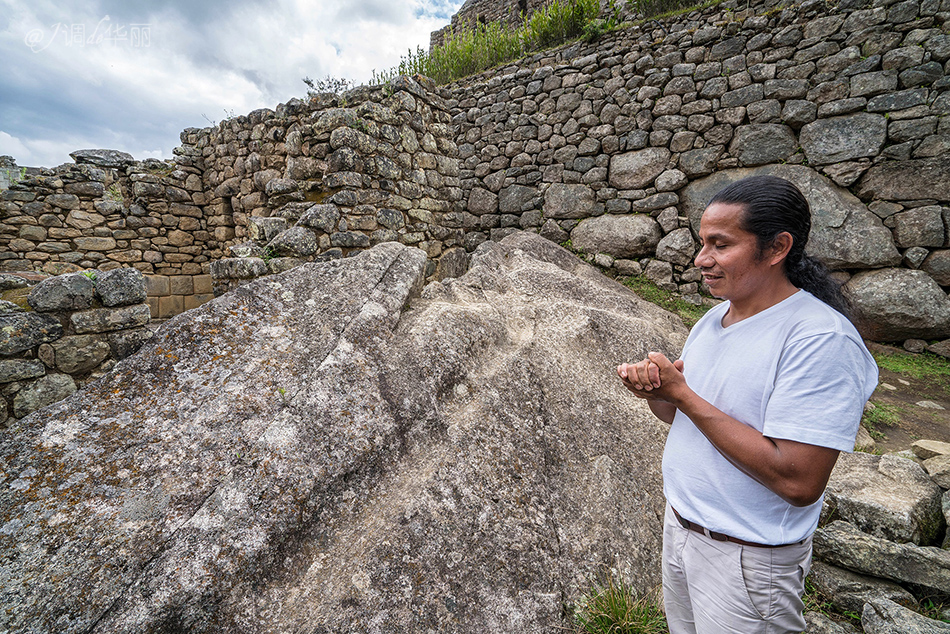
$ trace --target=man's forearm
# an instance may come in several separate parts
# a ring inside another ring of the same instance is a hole
[[[688,389],[678,397],[673,399],[673,412],[679,408],[730,463],[775,493],[787,502],[796,506],[805,506],[817,500],[823,491],[838,454],[837,450],[786,440],[778,440],[767,437],[752,427],[726,414]]]

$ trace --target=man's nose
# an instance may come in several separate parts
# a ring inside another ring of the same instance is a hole
[[[699,252],[695,255],[694,261],[697,267],[702,268],[707,268],[712,265],[711,257],[710,257],[705,245],[700,248]]]

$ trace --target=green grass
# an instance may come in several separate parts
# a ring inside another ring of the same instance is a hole
[[[806,577],[804,584],[805,590],[802,598],[805,605],[804,612],[817,612],[831,619],[839,622],[844,620],[849,621],[855,625],[860,625],[860,615],[849,611],[840,611],[818,591],[810,577]]]
[[[396,67],[377,73],[374,69],[371,84],[383,84],[400,75],[421,74],[443,84],[522,57],[531,52],[556,45],[581,36],[586,25],[597,17],[600,8],[598,0],[556,0],[537,12],[518,28],[499,22],[472,25],[445,36],[442,46],[435,47],[430,54],[419,46],[414,54],[411,50]]]
[[[626,582],[614,580],[613,576],[607,573],[603,582],[593,585],[588,593],[573,608],[574,633],[605,634],[668,634],[669,630],[664,616],[659,606],[648,598],[638,595]]]
[[[689,0],[622,0],[627,9],[644,17],[632,23],[621,21],[620,0],[610,0],[603,18],[598,18],[600,11],[600,0],[554,0],[550,4],[535,12],[518,27],[498,22],[468,24],[454,32],[447,33],[441,45],[428,52],[419,46],[414,53],[411,48],[395,67],[379,72],[373,70],[370,85],[382,85],[401,75],[421,74],[432,79],[438,84],[444,84],[523,57],[533,52],[553,47],[583,37],[592,41],[607,32],[716,6],[724,0],[710,0],[700,3]],[[312,87],[309,78],[304,80]]]
[[[950,361],[940,356],[926,352],[916,354],[897,351],[893,352],[874,352],[873,355],[880,368],[904,375],[923,380],[936,380],[950,387]]]
[[[635,292],[638,296],[665,309],[675,313],[682,319],[686,326],[691,328],[710,308],[710,306],[696,306],[687,302],[676,294],[659,288],[654,282],[642,276],[622,278],[622,283]]]
[[[901,417],[899,408],[893,405],[876,403],[874,409],[864,413],[861,422],[875,441],[886,440],[887,436],[879,429],[879,426],[891,427],[895,427],[899,426]]]
[[[872,353],[878,365],[881,369],[890,371],[914,379],[927,382],[941,390],[946,394],[950,394],[950,360],[938,355],[927,352],[917,354],[895,350],[886,352],[876,351]]]

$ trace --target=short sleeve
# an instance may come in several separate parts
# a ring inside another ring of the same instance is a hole
[[[773,438],[790,440],[852,452],[865,403],[877,385],[877,367],[862,343],[841,332],[830,332],[807,337],[791,343],[784,349],[776,371],[774,388],[766,406],[763,435]]]

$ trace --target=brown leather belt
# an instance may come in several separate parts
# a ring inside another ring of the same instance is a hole
[[[751,542],[737,538],[721,533],[711,531],[698,524],[685,519],[671,506],[674,514],[680,524],[683,528],[703,534],[716,541],[726,542],[726,541],[742,545],[763,548],[777,548],[785,546],[796,545],[803,542],[797,542],[793,544],[770,545]]]

